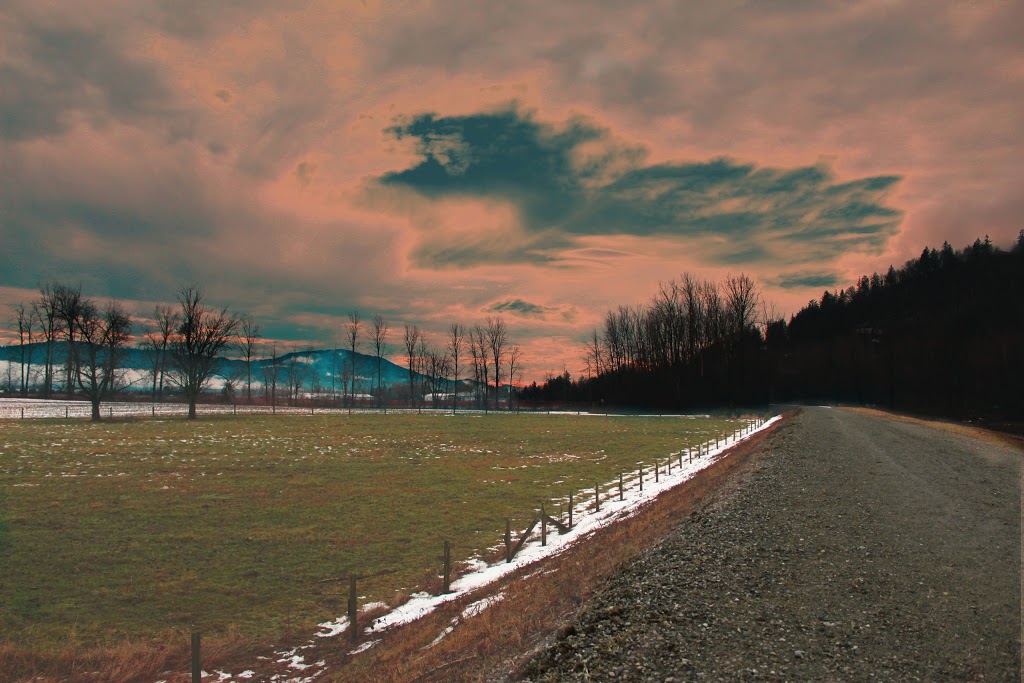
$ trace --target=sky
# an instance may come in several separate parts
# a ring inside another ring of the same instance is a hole
[[[525,381],[582,369],[582,342],[610,308],[647,302],[662,283],[687,272],[716,282],[729,274],[749,274],[780,313],[788,316],[812,298],[949,241],[957,249],[985,236],[1008,248],[1024,225],[1024,3],[1004,1],[608,2],[439,0],[435,2],[193,0],[4,0],[0,15],[0,339],[11,340],[9,305],[33,300],[44,281],[80,282],[86,295],[123,301],[142,323],[185,283],[202,285],[209,303],[256,316],[267,338],[295,347],[342,345],[348,312],[385,316],[396,355],[404,323],[417,324],[437,346],[451,321],[471,325],[501,315],[522,352]]]

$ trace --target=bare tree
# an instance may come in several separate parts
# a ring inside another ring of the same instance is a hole
[[[301,360],[298,352],[294,351],[288,355],[288,359],[285,365],[285,376],[288,393],[288,405],[295,405],[299,398],[302,388],[306,382],[309,371],[309,366]]]
[[[40,287],[40,299],[33,303],[33,308],[40,325],[41,332],[45,344],[44,361],[44,378],[42,392],[43,398],[50,398],[53,388],[54,364],[54,345],[60,332],[60,324],[57,309],[57,303],[54,291],[56,283],[46,283]]]
[[[456,412],[458,399],[458,386],[460,379],[460,358],[464,350],[466,332],[464,326],[458,323],[451,323],[448,330],[447,350],[449,358],[451,359],[452,371],[453,403],[452,402],[453,414]]]
[[[66,344],[65,373],[65,384],[64,389],[68,399],[73,398],[77,371],[76,363],[78,356],[75,347],[78,331],[78,319],[82,312],[83,299],[80,285],[76,287],[55,283],[53,289],[57,316],[60,321]]]
[[[76,384],[83,394],[91,403],[91,419],[96,422],[101,419],[100,404],[116,391],[122,378],[121,367],[131,332],[132,321],[130,316],[118,302],[110,301],[102,311],[90,298],[79,298],[75,323],[78,330],[78,341],[75,347],[76,358],[74,363]]]
[[[382,364],[383,358],[386,353],[386,339],[389,329],[388,324],[384,319],[382,315],[378,314],[372,318],[372,339],[376,359],[377,377],[376,390],[378,407],[383,404],[382,373]]]
[[[33,348],[32,348],[35,318],[32,308],[20,303],[14,307],[15,314],[12,323],[18,331],[20,376],[19,389],[20,393],[23,397],[27,396],[32,363]]]
[[[406,323],[404,327],[404,342],[406,351],[410,394],[410,407],[415,406],[415,375],[417,367],[417,347],[421,337],[421,332],[417,326]]]
[[[270,403],[273,408],[276,408],[276,394],[280,368],[279,361],[276,350],[276,342],[272,342],[271,357],[269,364],[264,363],[263,367],[264,379],[264,387],[265,401]]]
[[[358,311],[353,311],[349,313],[346,331],[349,342],[350,357],[349,359],[350,373],[349,410],[350,414],[353,402],[354,404],[356,369],[356,351],[358,342],[359,330],[361,319]]]
[[[513,411],[513,399],[516,374],[520,369],[518,365],[521,355],[521,348],[518,346],[513,346],[509,351],[508,357],[509,361],[509,411]]]
[[[416,351],[416,358],[417,371],[419,374],[419,394],[424,397],[419,406],[421,411],[425,401],[425,397],[428,393],[432,393],[432,388],[433,378],[430,365],[431,361],[432,349],[425,336],[425,334],[421,333],[419,339]],[[432,401],[437,400],[432,398]]]
[[[501,362],[505,354],[505,348],[508,342],[507,326],[501,317],[494,318],[488,317],[486,323],[487,347],[494,361],[494,367],[493,374],[495,382],[495,410],[499,409],[498,405],[501,376],[500,372]]]
[[[483,392],[482,397],[482,404],[485,411],[488,409],[489,395],[488,380],[489,382],[487,341],[485,329],[477,323],[470,332],[471,347],[476,365],[479,372],[477,380]]]
[[[259,323],[250,315],[244,315],[240,317],[240,326],[241,332],[238,345],[244,361],[246,370],[246,395],[248,404],[252,402],[251,381],[251,368],[252,358],[256,347],[261,336],[261,331]]]
[[[176,296],[181,308],[177,332],[171,343],[172,371],[169,375],[170,380],[182,389],[189,404],[188,419],[196,419],[196,402],[200,394],[217,370],[217,355],[231,343],[240,324],[240,318],[225,307],[217,311],[208,310],[203,301],[206,292],[197,285],[191,284],[181,288]]]
[[[756,285],[750,277],[744,274],[737,276],[728,276],[724,282],[725,296],[725,304],[727,312],[727,323],[729,327],[729,334],[737,339],[756,325],[757,310],[760,297],[758,293]]]
[[[151,354],[152,372],[152,397],[154,401],[162,400],[162,395],[167,363],[167,354],[172,336],[176,333],[178,322],[178,316],[169,305],[158,305],[154,307],[153,320],[153,326],[149,328],[145,334],[144,344],[149,350]]]

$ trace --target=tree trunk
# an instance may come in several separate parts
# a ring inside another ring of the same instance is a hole
[[[189,397],[189,406],[188,419],[193,420],[197,419],[196,406],[196,397]]]
[[[100,406],[100,401],[97,399],[93,399],[91,402],[91,421],[96,422],[101,421]]]

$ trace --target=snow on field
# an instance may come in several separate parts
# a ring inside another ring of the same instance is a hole
[[[89,418],[91,414],[89,401],[0,398],[0,419]],[[188,406],[184,403],[155,403],[140,401],[136,402],[105,402],[101,404],[101,416],[118,418],[156,416],[182,416],[187,414]],[[250,414],[311,414],[313,409],[299,407],[220,404],[199,404],[196,411],[200,415]],[[315,408],[315,414],[348,414],[348,409],[336,408]],[[402,409],[389,408],[389,412],[402,412]],[[367,409],[355,409],[351,412],[368,412]]]
[[[547,546],[541,546],[538,534],[527,541],[511,563],[488,564],[477,560],[473,569],[451,584],[451,593],[436,596],[425,592],[413,594],[410,600],[374,620],[361,631],[372,638],[348,653],[357,654],[378,644],[384,631],[409,623],[429,614],[445,603],[460,599],[542,559],[560,554],[575,543],[584,542],[599,529],[636,515],[661,494],[690,479],[697,473],[713,464],[724,451],[782,419],[776,415],[759,426],[752,422],[745,433],[731,435],[717,447],[713,441],[703,444],[704,455],[691,460],[689,450],[669,454],[678,460],[670,475],[663,471],[657,482],[645,477],[642,492],[637,481],[625,488],[624,501],[613,495],[601,500],[599,510],[594,510],[592,497],[584,499],[574,506],[574,526],[568,533],[559,534],[553,529],[547,534]],[[319,639],[346,637],[350,622],[345,616],[320,624],[321,631],[305,644],[290,650],[275,653],[276,661],[287,664],[293,670],[303,675],[292,678],[275,676],[274,680],[291,683],[313,680],[327,671],[322,659],[313,664],[306,663],[301,651],[315,648]],[[449,634],[464,620],[472,618],[503,598],[502,593],[472,602],[438,636],[428,647],[432,646]],[[224,672],[218,672],[223,681],[237,680]],[[618,480],[606,484],[617,492]],[[371,603],[376,608],[381,603]]]

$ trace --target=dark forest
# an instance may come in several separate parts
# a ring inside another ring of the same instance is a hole
[[[649,304],[608,311],[602,330],[594,332],[587,349],[585,374],[574,380],[568,372],[522,390],[525,404],[550,402],[666,410],[741,408],[784,402],[836,402],[872,405],[903,411],[960,418],[1015,419],[1024,413],[1024,230],[1008,252],[983,239],[958,251],[947,243],[938,249],[925,248],[920,257],[880,274],[865,275],[848,288],[825,292],[786,321],[772,314],[749,277],[730,277],[717,285],[686,274],[661,286]]]

